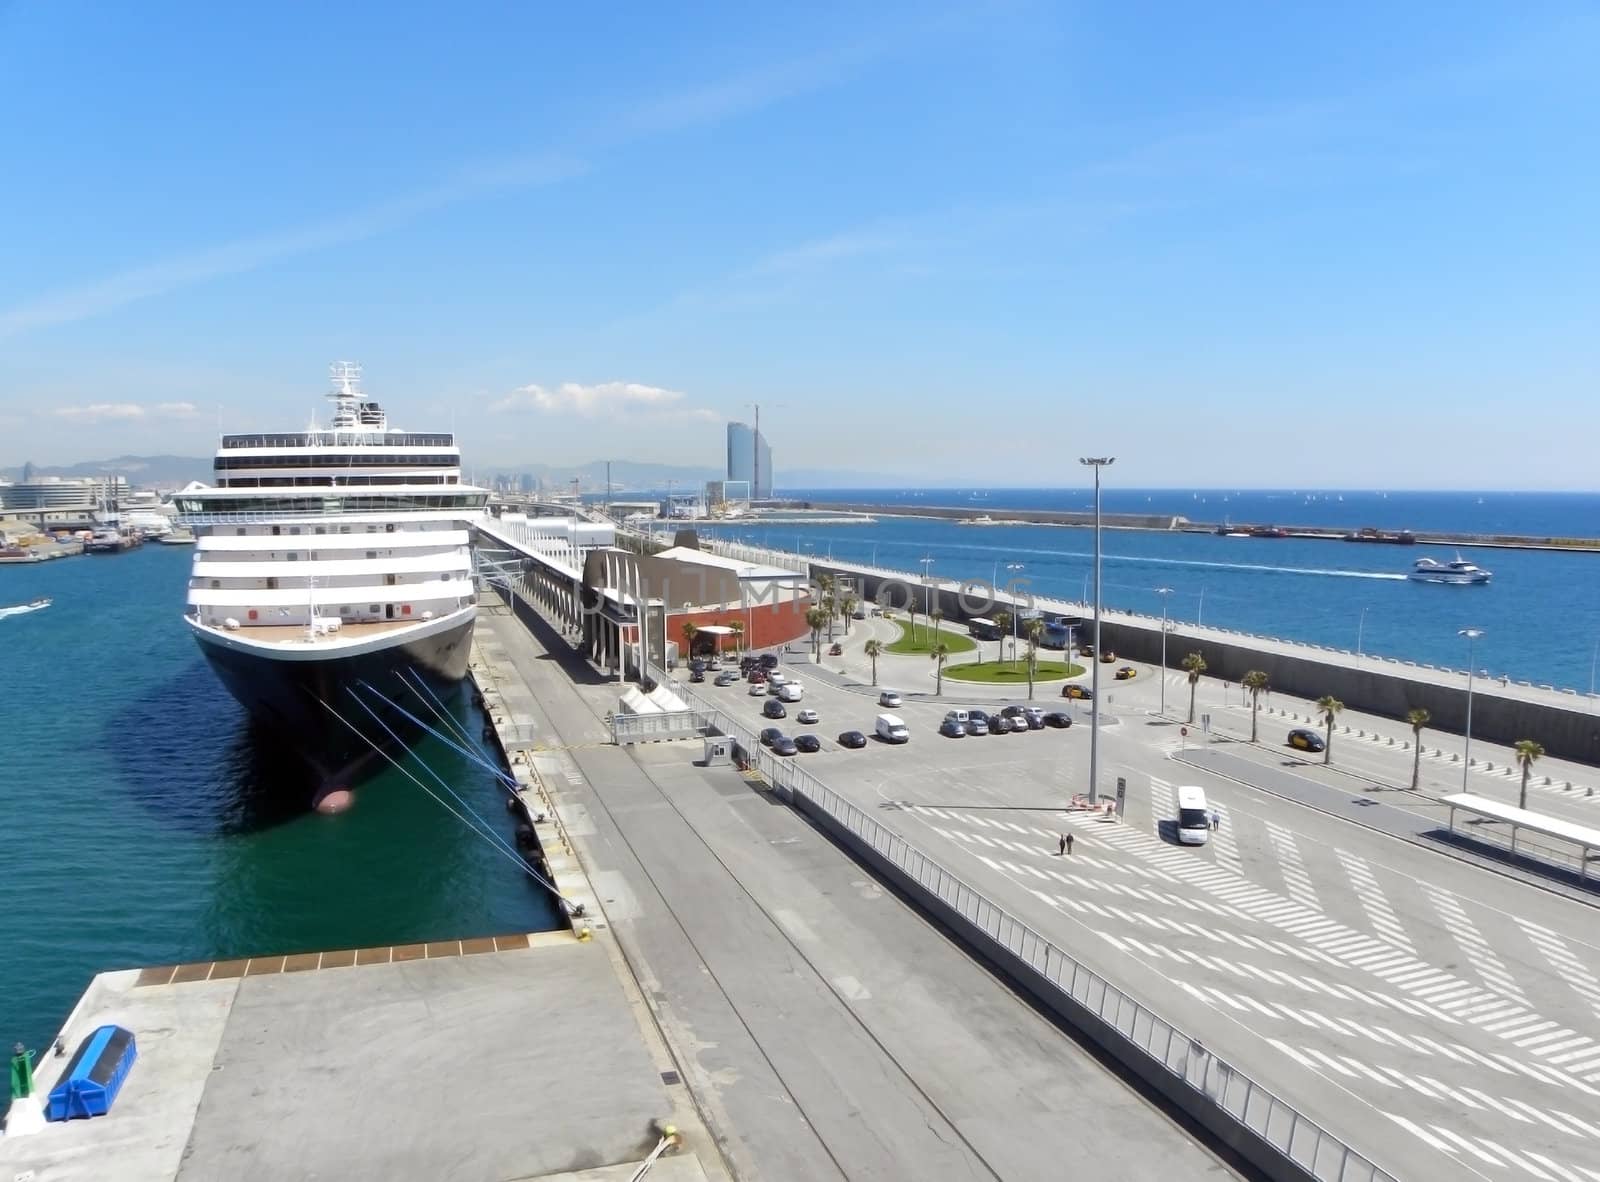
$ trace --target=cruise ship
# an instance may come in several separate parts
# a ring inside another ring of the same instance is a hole
[[[215,456],[213,486],[191,486],[176,495],[180,523],[192,530],[195,546],[185,617],[201,651],[229,691],[254,715],[285,735],[330,785],[386,735],[347,689],[364,680],[391,697],[405,695],[396,673],[415,670],[437,685],[456,684],[465,674],[476,611],[469,526],[485,507],[488,491],[462,483],[459,448],[450,434],[408,432],[389,426],[383,409],[360,392],[360,366],[344,362],[333,365],[332,425],[299,433],[224,434]]]

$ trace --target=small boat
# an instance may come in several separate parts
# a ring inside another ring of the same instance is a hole
[[[989,515],[984,514],[973,518],[958,519],[957,524],[965,525],[984,526],[997,524]]]
[[[1487,584],[1492,576],[1492,572],[1484,570],[1459,555],[1454,560],[1444,564],[1426,556],[1417,560],[1409,577],[1413,581],[1464,585]]]
[[[29,613],[51,607],[52,600],[46,597],[36,599],[27,603],[0,607],[0,618]]]

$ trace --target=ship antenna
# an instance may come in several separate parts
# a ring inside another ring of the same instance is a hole
[[[330,376],[333,388],[327,396],[336,403],[333,428],[353,428],[359,425],[357,413],[361,397],[360,387],[362,368],[358,362],[340,361],[330,364]]]

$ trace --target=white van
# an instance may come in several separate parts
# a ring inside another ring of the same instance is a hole
[[[1177,827],[1179,842],[1186,844],[1204,844],[1208,841],[1210,830],[1210,817],[1206,798],[1203,789],[1194,785],[1180,785],[1177,789],[1178,812]]]
[[[944,720],[948,722],[953,721],[964,725],[969,721],[970,717],[969,711],[965,709],[954,709],[947,712]]]
[[[880,739],[892,743],[905,743],[909,741],[909,731],[904,721],[898,715],[886,713],[876,716],[875,732]]]
[[[800,682],[792,680],[786,680],[780,684],[777,693],[778,700],[785,702],[800,702],[803,695],[803,687]]]

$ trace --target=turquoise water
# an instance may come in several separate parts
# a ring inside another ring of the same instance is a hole
[[[336,818],[307,813],[304,771],[251,732],[243,712],[214,679],[180,618],[191,549],[153,545],[129,553],[0,568],[0,605],[51,595],[51,609],[0,620],[0,834],[4,834],[5,870],[0,876],[0,981],[0,1043],[44,1046],[94,973],[98,970],[237,956],[408,942],[558,926],[544,893],[518,867],[391,767],[360,784],[355,808]],[[491,775],[430,738],[415,749],[503,838],[511,839],[513,826]],[[482,721],[464,691],[450,706],[471,736],[480,733]]]

